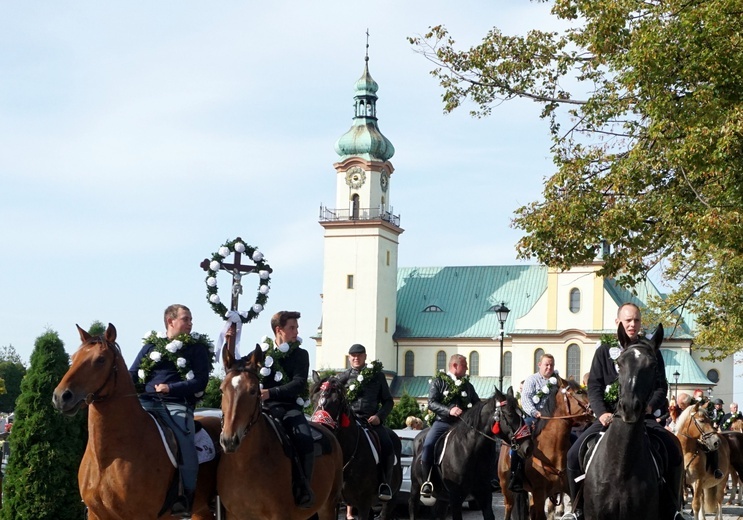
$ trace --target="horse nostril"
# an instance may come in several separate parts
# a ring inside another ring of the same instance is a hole
[[[73,395],[71,391],[69,390],[65,390],[62,394],[62,396],[61,397],[63,402],[67,402],[71,400]]]

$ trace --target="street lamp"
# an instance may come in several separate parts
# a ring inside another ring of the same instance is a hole
[[[678,399],[678,380],[680,376],[680,374],[677,369],[673,374],[673,376],[675,380],[675,390],[674,397],[677,401]]]
[[[712,387],[708,387],[707,391],[708,399],[711,399],[713,389]]]
[[[511,310],[506,307],[504,302],[501,303],[493,307],[493,311],[496,313],[500,326],[500,368],[499,381],[500,391],[503,392],[503,365],[504,357],[503,353],[504,337],[504,325]]]

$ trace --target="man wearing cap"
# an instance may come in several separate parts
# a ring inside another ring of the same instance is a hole
[[[711,419],[715,428],[719,428],[722,422],[722,419],[725,414],[723,408],[724,403],[722,399],[718,398],[713,400],[714,408],[708,413]]]
[[[384,421],[393,408],[394,404],[386,378],[381,370],[381,363],[376,363],[378,370],[372,369],[366,365],[367,356],[365,347],[360,344],[353,344],[349,350],[348,357],[351,368],[339,374],[339,381],[348,389],[353,385],[355,390],[355,397],[349,404],[351,408],[357,417],[368,424],[368,428],[375,432],[379,438],[381,449],[379,468],[380,485],[378,492],[380,500],[387,501],[393,497],[389,484],[394,463],[394,451],[392,443],[384,427]],[[367,369],[367,377],[362,376],[362,371],[368,367],[371,371],[371,375]]]

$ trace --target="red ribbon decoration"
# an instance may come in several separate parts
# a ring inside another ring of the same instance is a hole
[[[350,419],[347,414],[346,415],[345,413],[341,415],[340,420],[340,424],[342,428],[345,428],[350,426]]]
[[[498,435],[500,432],[500,425],[498,421],[495,421],[493,425],[491,429],[491,430],[494,435]]]

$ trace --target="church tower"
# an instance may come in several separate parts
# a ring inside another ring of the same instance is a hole
[[[395,371],[397,358],[393,340],[396,324],[396,298],[398,251],[398,239],[401,232],[399,216],[393,214],[390,198],[394,168],[389,160],[394,154],[394,145],[379,131],[376,106],[378,85],[369,74],[367,49],[363,74],[355,85],[353,126],[334,144],[340,160],[334,164],[336,181],[336,199],[334,208],[321,207],[320,222],[324,229],[324,254],[322,324],[317,337],[316,364],[317,370],[345,368],[348,348],[355,343],[364,344],[369,360],[379,359],[387,370]]]

